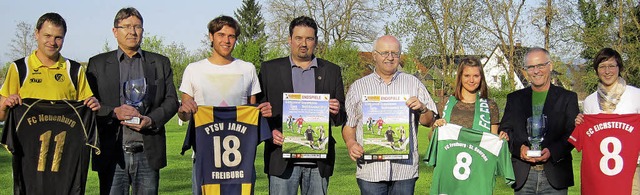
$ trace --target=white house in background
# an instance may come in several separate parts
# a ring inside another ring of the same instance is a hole
[[[503,84],[502,82],[508,78],[507,74],[512,74],[515,81],[515,89],[521,89],[529,85],[526,79],[522,73],[521,69],[509,70],[509,61],[504,53],[499,46],[496,46],[488,58],[485,58],[480,61],[484,64],[483,69],[485,73],[485,79],[489,87],[495,88],[497,89],[502,88]],[[522,65],[524,56],[530,48],[526,47],[523,47],[519,44],[515,45],[514,60],[515,67],[521,67]]]
[[[513,59],[515,67],[515,70],[508,70],[509,68],[508,64],[509,62],[503,51],[497,45],[489,57],[481,60],[484,65],[483,69],[485,73],[485,79],[489,87],[496,88],[498,89],[503,87],[502,81],[506,81],[507,77],[507,74],[512,74],[515,81],[515,89],[517,90],[529,86],[529,83],[525,75],[526,73],[523,69],[519,68],[524,66],[524,57],[530,48],[521,46],[520,43],[516,43]],[[564,88],[564,85],[557,76],[564,74],[553,70],[551,73],[551,83],[557,86]]]

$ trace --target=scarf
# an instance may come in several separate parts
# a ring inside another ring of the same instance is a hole
[[[474,116],[473,126],[472,129],[473,129],[485,132],[490,132],[490,116],[489,105],[487,99],[480,98],[479,92],[476,96]],[[450,96],[444,108],[442,117],[448,122],[450,122],[451,114],[454,107],[458,101],[454,96]]]
[[[620,100],[620,99],[626,88],[626,81],[620,76],[617,81],[608,91],[605,87],[601,82],[598,83],[597,88],[597,95],[600,108],[602,111],[610,113],[614,111],[616,107]]]

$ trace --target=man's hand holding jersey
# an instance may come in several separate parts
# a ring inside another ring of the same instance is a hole
[[[22,104],[22,100],[20,96],[17,94],[11,94],[13,95],[9,95],[9,97],[5,97],[3,96],[0,101],[0,108],[2,111],[6,111],[16,105],[20,105]]]
[[[96,111],[100,109],[101,107],[99,102],[96,98],[92,96],[84,100],[84,105],[88,107],[93,111]]]
[[[261,113],[262,117],[272,117],[272,107],[270,103],[268,102],[263,102],[257,106],[257,109],[259,109]]]

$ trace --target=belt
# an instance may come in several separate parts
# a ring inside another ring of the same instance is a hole
[[[542,171],[544,170],[544,166],[543,164],[539,164],[537,165],[533,165],[530,167],[534,170],[538,171]]]
[[[143,152],[144,150],[144,146],[142,145],[129,145],[131,146],[124,145],[123,147],[123,151],[127,153],[136,153]]]

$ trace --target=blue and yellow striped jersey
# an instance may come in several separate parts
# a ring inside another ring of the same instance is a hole
[[[252,106],[218,107],[200,106],[193,117],[193,122],[187,133],[187,138],[195,152],[195,160],[194,169],[196,181],[196,185],[201,187],[201,192],[193,192],[197,194],[253,194],[253,186],[256,177],[254,163],[256,151],[256,147],[260,142],[271,138],[271,133],[265,119],[261,117],[258,109]]]

